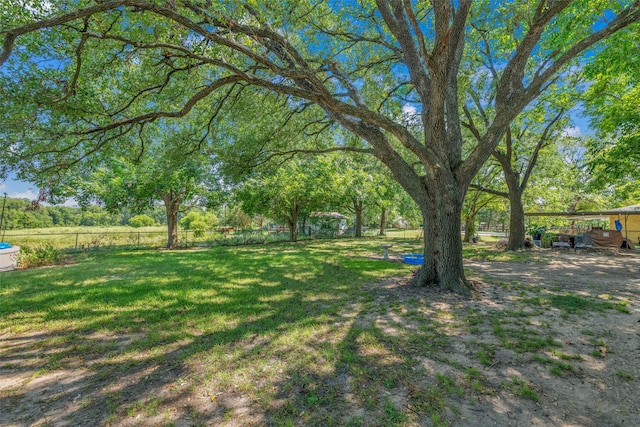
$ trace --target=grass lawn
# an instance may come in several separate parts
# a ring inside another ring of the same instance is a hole
[[[362,283],[378,281],[386,277],[411,274],[411,266],[369,259],[371,255],[381,253],[377,240],[355,245],[348,241],[219,248],[195,251],[145,251],[91,254],[79,259],[76,265],[3,273],[0,277],[0,335],[39,336],[24,351],[30,355],[29,365],[40,375],[73,366],[89,366],[92,377],[103,383],[117,381],[123,375],[134,379],[162,364],[171,367],[199,365],[199,372],[190,372],[180,388],[198,388],[210,398],[222,390],[234,389],[260,401],[266,409],[276,410],[278,397],[273,385],[276,377],[300,376],[312,365],[314,372],[331,374],[349,353],[339,344],[350,331],[350,320],[340,317],[347,307],[368,297],[360,292]],[[121,390],[109,395],[110,409],[103,419],[113,421],[136,410],[148,396],[138,401]],[[87,407],[106,402],[107,395],[83,404]],[[274,418],[286,420],[287,412],[275,411]],[[5,348],[1,355],[6,362],[11,351]],[[289,387],[305,381],[295,377]],[[170,383],[177,379],[172,377],[165,380]]]
[[[50,331],[103,332],[151,333],[168,336],[165,341],[197,334],[221,333],[231,341],[251,332],[278,329],[292,321],[305,321],[334,314],[360,292],[357,284],[399,274],[410,274],[410,266],[397,263],[382,263],[367,257],[381,251],[376,241],[355,245],[349,241],[324,241],[313,243],[228,247],[221,247],[205,250],[90,253],[78,257],[75,265],[10,272],[0,276],[0,291],[2,295],[0,330],[27,332],[47,327]]]
[[[601,340],[596,332],[586,337],[594,342],[586,356],[571,355],[536,316],[547,320],[553,311],[562,319],[584,312],[624,312],[627,306],[590,297],[532,291],[501,284],[515,295],[517,310],[486,309],[453,296],[429,306],[416,288],[391,290],[384,286],[398,278],[409,278],[415,266],[381,260],[380,239],[325,241],[173,251],[137,251],[82,254],[73,265],[0,273],[0,381],[0,413],[6,413],[11,425],[225,425],[345,425],[352,426],[449,425],[452,420],[466,418],[459,406],[503,393],[535,404],[540,399],[532,382],[513,373],[491,381],[486,372],[507,352],[559,377],[575,369],[576,360],[600,357]],[[522,255],[509,255],[475,246],[465,246],[465,254],[479,260],[518,261]],[[421,251],[417,240],[395,241],[391,256]],[[635,380],[635,372],[620,370],[621,382]],[[465,357],[454,356],[456,346],[465,346]],[[468,340],[457,339],[464,334],[472,334]],[[544,261],[534,256],[532,265]],[[485,332],[491,339],[480,339]]]

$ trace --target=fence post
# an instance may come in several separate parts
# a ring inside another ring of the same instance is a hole
[[[137,248],[139,251],[140,247],[140,232],[138,232],[137,241]]]
[[[75,244],[75,249],[77,252],[78,248],[78,234],[80,233],[76,233]]]

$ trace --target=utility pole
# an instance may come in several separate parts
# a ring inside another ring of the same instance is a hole
[[[4,192],[4,196],[1,214],[0,215],[0,230],[1,232],[2,228],[4,222],[4,215],[6,202],[7,194],[8,193]],[[4,233],[3,236],[4,238]]]

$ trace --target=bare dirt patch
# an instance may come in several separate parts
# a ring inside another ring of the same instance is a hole
[[[211,337],[203,336],[159,350],[132,351],[137,336],[98,334],[78,338],[72,343],[53,332],[34,333],[6,332],[0,335],[0,426],[61,425],[177,425],[318,425],[589,426],[633,426],[640,420],[640,260],[639,254],[545,252],[521,261],[467,261],[468,276],[475,281],[475,297],[470,300],[432,290],[406,286],[409,278],[362,285],[363,298],[329,320],[326,331],[309,332],[306,338],[311,362],[286,359],[287,343],[278,341],[277,330],[267,340],[263,335],[227,345],[228,356],[208,357],[217,350]],[[238,353],[245,360],[241,370],[229,369]]]

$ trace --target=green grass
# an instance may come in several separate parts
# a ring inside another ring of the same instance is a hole
[[[166,226],[143,227],[135,228],[128,226],[100,227],[80,226],[76,227],[56,227],[35,229],[11,230],[6,232],[4,239],[13,245],[20,246],[36,246],[42,244],[49,243],[59,250],[74,249],[90,249],[121,246],[126,246],[134,248],[141,247],[161,247],[166,245],[167,233]],[[185,231],[180,231],[180,238],[186,238]]]
[[[486,366],[489,366],[493,364],[493,358],[495,354],[495,348],[489,344],[481,343],[480,344],[481,349],[476,352],[476,354],[481,363]]]
[[[551,373],[558,376],[562,376],[567,372],[575,371],[573,365],[567,363],[556,361],[555,361],[549,369]]]
[[[616,372],[616,376],[621,379],[623,379],[629,381],[633,380],[634,378],[635,377],[631,374],[621,370],[617,370]]]
[[[533,317],[559,310],[569,313],[615,308],[615,301],[546,291],[537,293],[519,284],[496,284],[514,293],[514,307],[470,307],[459,301],[432,306],[420,293],[386,289],[379,283],[388,278],[409,278],[415,266],[381,260],[380,238],[371,238],[212,248],[198,250],[94,252],[76,254],[75,263],[58,267],[0,273],[0,337],[27,337],[24,343],[0,349],[0,360],[13,360],[0,368],[19,371],[27,363],[35,378],[66,369],[85,368],[98,394],[81,393],[81,411],[104,414],[97,424],[116,424],[128,417],[153,420],[147,424],[167,424],[170,420],[169,402],[188,396],[208,402],[223,402],[225,393],[246,397],[271,425],[454,425],[460,403],[495,394],[500,387],[522,398],[537,401],[534,383],[514,377],[502,384],[485,373],[500,368],[507,356],[542,363],[554,374],[562,376],[578,368],[582,357],[568,353]],[[392,239],[392,255],[420,251],[421,243],[416,240]],[[464,343],[471,356],[463,363],[451,355],[462,336],[470,331],[474,336]],[[191,425],[206,425],[206,415],[196,406],[187,409]],[[581,331],[593,339],[594,356],[604,357],[606,343],[591,331]],[[494,256],[490,249],[464,245],[465,251]],[[234,419],[234,408],[222,408],[220,418]],[[66,398],[73,399],[80,393],[70,385]],[[0,396],[10,396],[21,391],[11,389]],[[618,377],[629,381],[628,373],[619,372]],[[168,390],[169,397],[157,393]],[[390,399],[401,394],[405,399]]]
[[[514,376],[511,378],[511,382],[503,382],[503,388],[507,389],[517,396],[535,401],[539,401],[539,398],[535,390],[530,387],[523,379]]]
[[[396,274],[409,274],[410,268],[402,264],[384,263],[362,257],[347,257],[339,254],[341,242],[323,242],[315,244],[298,244],[275,248],[266,246],[226,248],[196,251],[138,252],[120,252],[92,254],[79,258],[78,264],[64,267],[4,273],[0,283],[2,299],[0,329],[6,328],[28,330],[46,325],[52,328],[60,326],[79,332],[90,330],[126,331],[131,332],[155,330],[162,334],[187,333],[195,329],[207,332],[223,329],[230,330],[229,325],[234,323],[233,334],[240,335],[256,325],[277,327],[289,320],[301,321],[321,314],[327,317],[358,293],[357,283]],[[377,249],[375,243],[360,247],[361,254]]]
[[[574,314],[586,311],[597,311],[602,312],[609,309],[614,309],[625,313],[629,313],[626,302],[614,303],[593,298],[574,295],[569,293],[564,295],[553,295],[549,297],[549,301],[550,305],[565,311],[567,313]]]
[[[382,389],[398,386],[396,373],[407,368],[401,364],[390,370],[377,357],[395,358],[378,329],[358,329],[347,314],[373,298],[361,288],[364,283],[375,283],[387,277],[411,276],[412,266],[373,259],[380,251],[378,239],[304,242],[293,244],[229,247],[196,250],[97,252],[77,255],[75,264],[58,267],[8,272],[0,274],[0,334],[23,336],[38,334],[38,339],[23,347],[0,351],[0,357],[37,351],[41,356],[31,361],[38,376],[71,366],[77,360],[90,367],[93,382],[108,384],[124,375],[133,377],[155,366],[184,366],[198,374],[184,381],[191,392],[213,393],[230,389],[248,395],[262,406],[277,424],[299,419],[303,411],[305,423],[322,424],[327,420],[328,409],[345,405],[337,398],[338,388],[326,385],[336,369],[342,369],[364,385],[356,391],[358,398],[394,425],[400,425],[406,417],[402,409],[386,405],[379,395]],[[164,410],[154,396],[128,401],[116,393],[89,402],[87,410],[106,408],[111,419],[136,415],[152,416]],[[289,396],[284,402],[273,387],[276,382],[281,384],[279,393]],[[148,381],[162,381],[163,373],[149,376]]]

